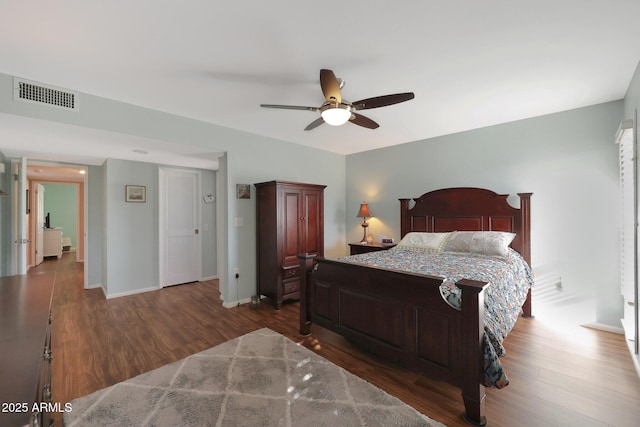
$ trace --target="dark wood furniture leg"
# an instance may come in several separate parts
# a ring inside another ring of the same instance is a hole
[[[311,307],[311,296],[312,294],[310,278],[313,268],[314,260],[315,256],[307,254],[299,254],[298,257],[300,265],[300,326],[299,331],[302,336],[309,336],[311,333],[312,314]]]
[[[482,348],[484,328],[484,289],[488,286],[487,283],[463,279],[455,283],[462,291],[462,310],[466,313],[477,313],[477,316],[463,316],[462,377],[462,395],[465,407],[464,419],[472,424],[482,426],[486,425],[486,419],[484,412],[485,388],[482,384],[483,374],[481,370],[483,353]]]

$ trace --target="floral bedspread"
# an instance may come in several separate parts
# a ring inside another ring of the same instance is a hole
[[[515,324],[521,311],[521,307],[533,282],[530,268],[517,251],[511,250],[506,258],[484,256],[471,254],[444,253],[426,253],[394,248],[386,251],[372,252],[340,258],[342,261],[438,276],[445,278],[440,288],[441,295],[448,304],[457,309],[461,307],[461,290],[454,284],[462,278],[491,283],[485,291],[485,320],[483,341],[484,365],[484,386],[503,389],[509,382],[499,359],[507,353],[502,343]]]

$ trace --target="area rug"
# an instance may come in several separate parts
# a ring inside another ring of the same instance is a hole
[[[72,411],[64,414],[64,425],[68,427],[89,426],[290,426],[443,426],[378,388],[335,365],[304,347],[265,327],[181,360],[72,401]]]

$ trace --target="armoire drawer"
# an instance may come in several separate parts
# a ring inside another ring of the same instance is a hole
[[[291,280],[283,282],[283,295],[286,295],[294,293],[298,293],[300,289],[300,283],[299,279],[293,279],[295,280]]]
[[[290,267],[284,267],[282,270],[282,274],[283,280],[285,280],[299,277],[299,266],[294,266]]]

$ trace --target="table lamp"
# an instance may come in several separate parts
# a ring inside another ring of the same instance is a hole
[[[362,221],[361,225],[363,228],[363,237],[361,241],[361,243],[366,244],[367,242],[367,235],[366,237],[367,231],[368,223],[366,220],[367,217],[372,217],[372,215],[368,205],[365,201],[360,206],[360,208],[357,217],[359,217],[363,218],[363,223]]]

